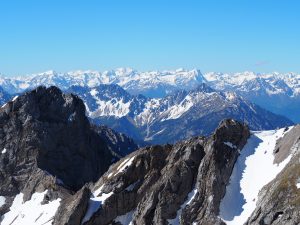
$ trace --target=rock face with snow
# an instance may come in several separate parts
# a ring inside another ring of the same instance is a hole
[[[287,225],[300,224],[300,157],[300,126],[298,125],[290,130],[287,134],[278,140],[275,150],[275,160],[278,155],[282,159],[277,163],[286,165],[274,179],[264,187],[259,193],[257,205],[255,210],[251,215],[246,224],[263,224],[267,225],[271,224],[278,225],[284,224]]]
[[[54,215],[59,205],[60,200],[83,187],[88,182],[96,181],[120,155],[120,149],[116,148],[116,142],[110,144],[110,137],[124,138],[117,143],[122,141],[127,152],[137,147],[130,142],[124,142],[125,137],[116,135],[105,138],[105,127],[99,130],[91,126],[85,114],[85,107],[81,99],[71,94],[63,94],[57,87],[39,87],[34,90],[15,98],[0,109],[0,206],[1,224],[51,224]]]
[[[300,220],[299,210],[300,206],[299,200],[300,196],[298,189],[300,157],[300,126],[292,127],[271,131],[253,132],[247,143],[243,149],[235,165],[230,179],[230,183],[226,189],[226,193],[220,204],[220,217],[229,225],[237,225],[244,224],[253,225],[260,224],[264,225],[277,224],[299,224]]]
[[[258,105],[277,114],[283,115],[296,122],[300,122],[300,75],[293,73],[281,74],[277,73],[263,74],[259,74],[251,72],[245,72],[243,73],[226,74],[222,73],[208,73],[204,75],[209,85],[218,90],[225,91],[233,91]]]
[[[299,126],[270,131],[250,132],[248,126],[231,119],[223,120],[217,127],[213,134],[207,137],[196,137],[170,145],[158,145],[142,148],[128,155],[111,165],[131,142],[128,138],[104,127],[91,126],[86,116],[83,101],[71,94],[65,94],[55,87],[41,87],[15,98],[0,109],[0,205],[1,225],[33,224],[56,225],[138,225],[143,224],[180,225],[217,225],[298,224],[300,220],[299,213],[300,183],[299,164],[300,130]],[[218,93],[225,98],[234,99],[232,95]],[[202,89],[214,96],[208,87],[203,86]],[[96,97],[99,90],[93,89],[91,95]],[[186,97],[178,95],[178,99]],[[139,96],[147,102],[147,98]]]
[[[76,208],[80,202],[89,202],[86,212],[77,212],[77,217],[82,219],[81,224],[123,224],[179,224],[179,220],[184,224],[223,224],[218,215],[218,206],[224,194],[234,164],[249,135],[248,127],[232,120],[227,120],[222,122],[212,136],[207,138],[198,137],[172,145],[146,147],[131,154],[112,166],[91,188],[91,195],[72,204],[70,208]],[[64,210],[68,213],[68,208],[61,207],[55,219],[58,220]]]
[[[178,91],[173,94],[160,99],[148,98],[142,95],[132,95],[127,92],[118,85],[102,85],[92,88],[77,86],[71,87],[68,91],[76,94],[84,100],[87,109],[88,115],[95,123],[104,124],[137,140],[141,140],[153,143],[171,143],[198,135],[210,135],[218,125],[220,121],[227,118],[231,118],[248,123],[251,129],[255,130],[272,129],[293,124],[292,122],[284,117],[276,115],[263,109],[258,106],[247,101],[232,92],[218,92],[203,83],[194,89],[189,91]]]
[[[146,147],[130,154],[112,166],[96,183],[89,186],[90,194],[86,196],[86,188],[81,190],[77,194],[79,198],[70,197],[71,207],[61,207],[55,218],[57,222],[64,213],[75,215],[70,209],[76,210],[76,218],[81,218],[81,224],[90,225],[112,224],[119,225],[160,224],[181,225],[235,225],[246,224],[250,225],[295,224],[300,223],[299,210],[300,185],[299,180],[300,132],[298,127],[267,131],[249,133],[248,127],[233,120],[226,120],[221,123],[212,136],[194,138],[172,145]],[[86,211],[77,210],[79,205],[85,205],[88,202]],[[279,156],[282,160],[276,165]]]

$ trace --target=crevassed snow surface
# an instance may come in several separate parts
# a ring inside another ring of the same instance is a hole
[[[180,225],[180,217],[182,212],[182,208],[183,209],[192,202],[197,193],[197,189],[195,187],[188,195],[188,197],[186,201],[182,204],[180,208],[177,212],[177,214],[176,218],[167,220],[169,224],[170,225]]]
[[[3,220],[1,221],[1,225],[19,225],[23,224],[34,225],[51,225],[55,214],[60,204],[60,198],[57,199],[46,204],[41,204],[47,191],[40,193],[34,193],[29,201],[23,202],[23,193],[18,194],[14,199],[11,208],[10,206],[10,211],[3,215]]]
[[[134,212],[134,211],[135,210],[131,211],[123,215],[116,217],[117,218],[113,221],[121,223],[123,225],[133,225],[132,221]]]
[[[278,173],[282,170],[292,157],[290,156],[278,165],[273,163],[274,159],[273,151],[275,148],[277,140],[284,135],[284,128],[279,130],[257,132],[253,132],[247,143],[241,152],[241,154],[236,162],[230,179],[230,183],[226,189],[226,193],[220,204],[220,218],[224,220],[227,225],[237,225],[244,224],[255,209],[259,191],[260,191],[262,187],[274,179]]]
[[[7,199],[3,196],[0,196],[0,207],[4,205],[6,200]]]

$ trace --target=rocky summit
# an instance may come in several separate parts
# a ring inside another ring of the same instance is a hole
[[[120,151],[114,152],[117,142],[110,142],[108,137],[105,138],[105,128],[101,128],[102,134],[98,134],[98,128],[91,126],[85,114],[85,108],[81,99],[71,94],[63,94],[57,87],[38,87],[38,88],[25,94],[15,98],[0,109],[0,147],[1,151],[0,156],[0,195],[3,201],[0,205],[0,214],[2,215],[8,211],[16,195],[22,192],[24,201],[31,199],[34,193],[48,190],[48,200],[76,191],[83,187],[88,182],[97,181],[102,174],[107,171],[112,162],[119,159]],[[122,144],[128,152],[137,147],[123,136],[123,140],[128,140]],[[118,145],[122,140],[118,138]],[[119,137],[115,132],[115,137]]]
[[[199,136],[172,144],[148,146],[135,151],[137,147],[131,139],[108,128],[91,125],[86,117],[84,104],[76,95],[63,93],[56,87],[40,87],[13,99],[0,109],[0,119],[1,150],[0,159],[0,205],[1,225],[18,225],[23,224],[42,225],[153,225],[241,225],[300,224],[300,174],[299,165],[300,128],[297,126],[268,131],[251,132],[246,124],[230,119],[223,120],[209,137]]]

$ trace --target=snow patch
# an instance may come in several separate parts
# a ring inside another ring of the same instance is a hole
[[[117,173],[113,174],[116,175],[125,171],[132,163],[135,157],[135,156],[132,157],[127,159],[122,162],[117,168]]]
[[[139,182],[139,180],[130,185],[124,190],[128,191],[132,191]]]
[[[131,211],[123,215],[116,217],[114,221],[117,222],[121,223],[123,225],[133,225],[132,221],[134,212],[134,211],[135,210]]]
[[[59,198],[46,204],[41,204],[44,199],[44,197],[47,192],[47,190],[41,193],[34,193],[29,201],[23,202],[23,193],[18,194],[14,199],[11,208],[10,206],[10,211],[3,215],[1,225],[18,225],[22,224],[39,225],[43,224],[44,225],[51,225],[55,214],[60,204],[61,199]]]
[[[223,143],[231,148],[237,149],[237,146],[232,144],[231,142],[225,142]]]
[[[6,198],[4,196],[0,196],[0,207],[1,207],[5,204]]]
[[[274,159],[273,151],[275,148],[277,140],[284,135],[284,128],[279,130],[256,132],[252,132],[251,136],[248,140],[236,162],[231,176],[229,185],[226,188],[226,193],[220,204],[220,218],[224,220],[227,225],[237,225],[244,224],[248,218],[255,209],[259,191],[268,183],[274,179],[280,171],[284,168],[292,156],[290,156],[278,165],[273,163]]]
[[[173,219],[169,219],[167,220],[169,224],[170,225],[180,225],[180,220],[181,214],[183,209],[192,202],[197,193],[197,189],[195,187],[188,195],[188,197],[186,201],[182,204],[180,208],[177,212],[177,216]]]
[[[15,101],[18,97],[19,96],[15,96],[12,100],[13,101]]]
[[[194,104],[192,100],[191,96],[187,95],[185,98],[181,103],[177,105],[173,105],[168,111],[168,117],[164,119],[162,119],[162,121],[166,120],[177,119],[180,117],[191,108]]]
[[[300,181],[298,179],[298,182],[296,184],[297,189],[300,189]],[[1,202],[1,201],[0,200],[0,202]]]
[[[86,213],[83,219],[81,224],[83,224],[88,221],[90,220],[90,219],[96,211],[98,211],[102,204],[104,204],[106,199],[110,197],[113,193],[114,192],[107,193],[103,193],[99,196],[97,196],[98,192],[101,192],[102,186],[99,189],[93,193],[91,198],[90,199],[88,204],[88,208]]]
[[[4,148],[1,153],[3,154],[7,152],[7,150],[8,149]]]
[[[131,102],[124,102],[123,99],[112,99],[109,101],[103,101],[97,97],[95,95],[96,102],[98,106],[98,108],[94,111],[89,111],[89,115],[91,118],[95,118],[103,116],[113,116],[117,118],[120,118],[127,115],[130,111],[129,107],[130,109]]]
[[[90,92],[90,93],[94,98],[98,93],[98,91],[96,89],[92,89]]]

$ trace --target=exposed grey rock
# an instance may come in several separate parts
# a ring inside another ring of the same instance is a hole
[[[36,89],[26,93],[13,100],[8,102],[4,107],[0,108],[0,196],[5,196],[6,200],[6,204],[0,208],[1,215],[8,211],[14,197],[20,193],[24,194],[24,201],[28,201],[35,192],[42,192],[48,190],[45,202],[59,198],[64,200],[83,187],[86,183],[97,181],[102,174],[106,172],[112,162],[119,159],[122,152],[117,147],[120,142],[125,149],[124,154],[134,150],[136,146],[132,141],[123,135],[119,135],[111,130],[104,127],[101,128],[101,135],[96,132],[97,128],[90,125],[89,121],[85,115],[85,107],[82,101],[76,96],[72,94],[65,94],[55,87],[39,87]],[[110,143],[112,137],[116,137],[118,142]],[[117,154],[113,151],[118,150]],[[110,137],[106,137],[109,133]]]
[[[71,225],[80,224],[82,219],[84,216],[87,209],[90,195],[90,191],[88,187],[84,186],[82,189],[75,194],[63,200],[54,218],[53,225]]]
[[[194,189],[197,190],[193,200],[183,208],[180,219],[181,224],[191,224],[196,221],[199,224],[223,224],[218,218],[218,205],[225,192],[226,185],[228,182],[232,169],[239,153],[237,149],[243,147],[249,135],[249,131],[247,126],[232,120],[225,120],[219,126],[213,135],[209,138],[199,137],[178,143],[174,145],[156,146],[148,147],[137,151],[131,154],[112,166],[92,188],[93,192],[103,185],[102,192],[98,195],[100,196],[104,193],[113,193],[98,210],[86,224],[96,224],[98,225],[114,223],[117,217],[133,211],[133,224],[168,224],[168,220],[176,218],[179,209]],[[120,171],[120,167],[131,160],[133,161],[124,171]],[[230,142],[238,148],[231,148],[223,143],[226,141]]]
[[[113,130],[106,126],[98,126],[94,125],[93,128],[107,144],[109,148],[112,152],[116,154],[120,157],[123,157],[132,152],[138,149],[138,145],[130,138],[124,134],[120,133],[117,132]]]

